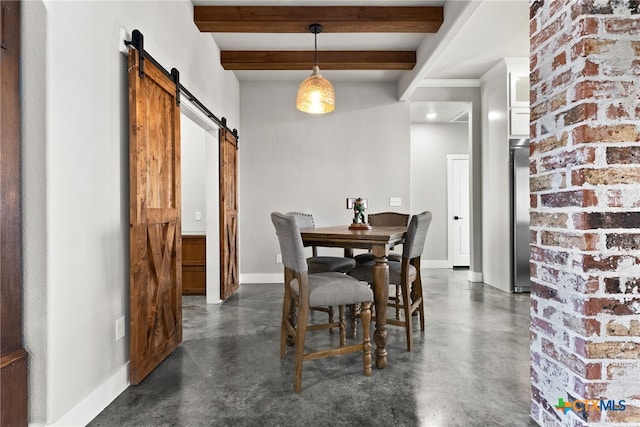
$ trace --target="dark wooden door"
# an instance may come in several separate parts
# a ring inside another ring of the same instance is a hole
[[[219,191],[220,221],[220,298],[224,300],[231,296],[239,287],[238,256],[237,249],[238,235],[238,200],[237,177],[238,173],[237,136],[222,127],[219,132],[219,139],[220,149],[219,160],[220,164],[219,168],[220,174],[219,179],[220,193]]]
[[[1,80],[0,103],[0,285],[0,422],[2,426],[26,426],[28,417],[27,395],[28,355],[23,347],[22,298],[23,293],[22,274],[21,230],[20,138],[21,115],[20,86],[20,15],[21,1],[0,1],[1,14],[0,19],[0,70]]]
[[[180,183],[180,110],[176,100],[176,84],[149,61],[144,61],[144,77],[139,76],[140,65],[137,51],[132,49],[129,55],[130,170],[130,382],[137,385],[167,356],[178,346],[182,339],[181,212]]]

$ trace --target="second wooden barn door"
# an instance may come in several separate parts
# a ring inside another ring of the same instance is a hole
[[[219,155],[220,169],[219,184],[220,190],[220,298],[224,300],[231,296],[239,287],[238,254],[237,250],[238,234],[238,201],[237,178],[238,161],[237,152],[237,136],[223,127],[219,132],[220,156]]]
[[[182,339],[182,275],[180,165],[180,108],[176,101],[177,94],[176,85],[168,76],[149,61],[144,61],[144,74],[140,76],[140,62],[138,51],[131,49],[129,55],[130,162],[130,380],[132,384],[138,384],[179,345]]]

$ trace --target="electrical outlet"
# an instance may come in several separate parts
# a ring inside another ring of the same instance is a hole
[[[401,202],[401,198],[393,198],[393,197],[389,199],[389,206],[401,206],[402,200]]]
[[[116,341],[120,340],[121,339],[125,336],[125,316],[122,316],[116,320],[115,328],[116,332]]]
[[[195,220],[197,221],[201,221],[202,219],[202,213],[200,211],[196,211],[195,214]]]
[[[123,28],[120,28],[118,38],[119,36],[118,44],[119,42],[118,47],[120,52],[126,55],[128,55],[128,51],[129,49],[127,45],[126,46],[125,41],[129,41],[131,38],[130,34]]]
[[[282,255],[280,254],[276,254],[275,257],[275,263],[280,264],[282,264]]]

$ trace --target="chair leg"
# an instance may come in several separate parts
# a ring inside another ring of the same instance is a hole
[[[363,352],[364,374],[366,376],[371,376],[372,372],[371,365],[372,361],[371,350],[370,334],[371,312],[371,302],[362,303],[360,314],[363,331]]]
[[[402,291],[402,304],[404,312],[405,321],[405,325],[407,340],[407,351],[412,351],[412,328],[411,299],[409,293],[409,284],[404,283],[401,285]]]
[[[306,333],[309,315],[309,310],[308,306],[299,307],[298,320],[298,324],[296,328],[295,345],[294,374],[294,390],[297,394],[301,391],[301,387],[303,363],[304,349]]]
[[[400,300],[400,289],[399,285],[396,284],[395,287],[395,303],[398,304],[399,304]],[[400,307],[397,305],[396,304],[395,311],[396,319],[399,320],[400,318]]]
[[[417,275],[412,285],[412,292],[411,297],[413,302],[419,302],[418,308],[414,309],[418,312],[420,325],[420,330],[423,331],[425,330],[424,309],[424,302],[423,291],[422,287],[420,270],[418,269]]]
[[[345,317],[344,315],[345,309],[344,305],[340,305],[339,308],[339,329],[340,347],[342,347],[346,346],[346,330]]]
[[[290,293],[285,289],[283,304],[283,308],[281,325],[280,348],[280,358],[285,358],[286,348],[287,344],[291,345],[292,337],[288,336],[287,327],[286,328],[287,323],[291,323],[295,327],[295,305],[291,297]]]

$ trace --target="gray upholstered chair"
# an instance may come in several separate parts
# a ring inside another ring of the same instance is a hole
[[[368,214],[368,223],[372,226],[407,226],[411,215],[394,212],[382,212],[380,213]],[[375,257],[370,253],[364,253],[355,256],[356,263],[361,264],[373,261]],[[401,262],[402,258],[401,254],[390,253],[387,260]]]
[[[428,211],[412,216],[408,227],[406,240],[403,245],[402,262],[389,261],[389,283],[400,288],[401,295],[400,300],[391,299],[387,307],[396,307],[403,311],[403,318],[387,319],[388,324],[406,327],[407,350],[412,352],[412,313],[417,312],[420,322],[420,330],[424,332],[424,306],[420,268],[420,258],[423,251],[426,237],[432,218],[432,213]],[[349,274],[359,280],[369,283],[373,283],[373,268],[376,261],[371,261],[357,266]]]
[[[288,336],[293,337],[295,349],[294,372],[294,389],[296,393],[301,391],[303,361],[353,352],[363,352],[364,375],[371,376],[371,347],[370,336],[371,306],[373,299],[373,293],[367,285],[350,276],[335,272],[308,274],[308,266],[305,258],[303,242],[295,218],[290,215],[273,212],[271,216],[279,242],[284,268],[284,298],[282,315],[280,345],[280,357],[285,358]],[[336,327],[340,327],[340,347],[305,353],[305,341],[307,333],[316,330]],[[361,304],[361,310],[363,333],[363,342],[359,344],[346,345],[346,337],[344,317],[344,305]],[[334,306],[339,306],[339,322],[309,325],[310,306]]]
[[[312,249],[312,256],[307,259],[308,268],[310,274],[325,272],[336,272],[347,273],[356,266],[356,262],[354,258],[334,256],[318,256],[317,248],[314,246]],[[288,215],[294,216],[297,222],[298,228],[314,228],[315,226],[312,214],[297,212],[289,212]]]

